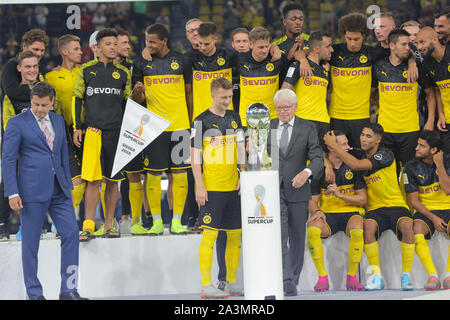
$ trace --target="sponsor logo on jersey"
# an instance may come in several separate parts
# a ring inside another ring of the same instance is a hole
[[[345,176],[346,179],[349,180],[353,179],[354,176],[352,171],[346,171]]]
[[[116,95],[120,95],[122,94],[122,90],[121,89],[113,88],[94,88],[89,86],[89,87],[86,88],[86,94],[87,96],[91,96],[95,94],[101,94]]]
[[[270,72],[274,70],[274,65],[272,63],[268,63],[266,66],[266,70]]]
[[[219,66],[223,66],[225,63],[226,62],[224,58],[220,57],[219,57],[217,61],[217,63]]]
[[[210,145],[213,147],[217,147],[223,145],[230,144],[234,144],[236,140],[236,138],[234,137],[226,137],[220,138],[212,137],[210,141]]]
[[[232,128],[235,129],[239,126],[237,124],[236,121],[233,120],[231,123]]]
[[[359,59],[360,63],[366,63],[368,60],[367,56],[363,55],[361,55]]]
[[[350,76],[352,77],[369,75],[370,74],[370,70],[360,70],[356,69],[350,70],[335,68],[333,68],[333,73],[332,73],[334,77],[338,77],[341,76],[345,77]]]
[[[382,83],[380,83],[380,91],[383,92],[409,92],[413,91],[413,87],[412,86],[407,84],[403,85],[386,85]]]
[[[305,86],[310,86],[312,85],[316,86],[327,87],[328,83],[327,81],[315,79],[311,79],[310,77],[306,78],[305,77],[304,82]]]
[[[175,61],[171,63],[171,67],[173,70],[177,70],[179,69],[179,65],[178,62]]]
[[[404,71],[402,74],[403,77],[406,78],[407,78],[408,74],[408,71]]]
[[[166,77],[168,78],[146,78],[145,81],[147,86],[163,84],[169,84],[178,83],[182,80],[179,78],[172,78]]]
[[[120,76],[119,72],[116,71],[112,73],[112,77],[117,80],[118,78],[119,80]]]
[[[194,77],[193,75],[194,80],[199,81],[209,79],[215,79],[223,77],[224,78],[231,77],[231,73],[230,71],[210,72],[200,72],[196,71],[198,72],[194,72]]]
[[[437,192],[437,191],[441,190],[441,188],[440,184],[436,184],[431,186],[425,187],[419,187],[419,192],[420,194]]]
[[[270,85],[276,83],[277,80],[273,78],[271,79],[262,79],[250,80],[243,78],[242,81],[243,86],[261,85]]]

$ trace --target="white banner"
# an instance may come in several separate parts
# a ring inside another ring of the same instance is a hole
[[[167,120],[159,116],[130,99],[128,99],[127,102],[124,115],[119,139],[116,151],[112,172],[112,176],[113,176],[122,169],[147,146],[165,130],[172,124]]]
[[[279,183],[278,171],[272,170],[242,172],[240,176],[241,196],[242,242],[244,284],[245,300],[261,300],[273,298],[280,300],[284,299],[282,267],[281,234]]]

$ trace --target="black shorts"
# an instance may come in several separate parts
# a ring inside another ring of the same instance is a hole
[[[354,148],[360,148],[360,137],[362,130],[366,125],[370,123],[370,118],[350,120],[330,118],[330,126],[332,130],[338,130],[344,132],[349,142],[349,145]]]
[[[138,173],[143,171],[144,163],[143,165],[144,161],[143,152],[141,152],[134,158],[125,166],[124,171],[127,173]]]
[[[83,143],[84,139],[82,139],[82,144],[80,148],[76,147],[73,142],[73,130],[72,126],[66,126],[66,131],[68,150],[69,166],[72,180],[81,177],[81,169],[82,159]]]
[[[237,191],[221,192],[223,191],[208,191],[208,201],[204,206],[200,206],[200,212],[198,220],[200,224],[200,228],[207,228],[217,230],[224,230],[222,231],[241,229],[241,206],[240,197]]]
[[[383,133],[382,144],[393,152],[398,166],[400,161],[404,167],[405,163],[415,158],[415,150],[417,146],[419,131],[403,133]]]
[[[145,148],[144,153],[144,169],[151,171],[165,171],[169,169],[186,169],[191,167],[191,165],[184,162],[190,158],[190,130],[178,130],[180,131],[168,132],[164,132]]]
[[[356,215],[362,216],[359,212],[349,212],[351,213],[345,212],[347,213],[324,213],[326,218],[326,222],[330,233],[329,237],[335,234],[340,231],[342,231],[346,234],[348,235],[348,231],[347,229],[350,218]]]
[[[428,234],[424,237],[428,240],[430,240],[435,231],[435,229],[434,225],[431,220],[424,215],[418,212],[415,212],[413,216],[414,221],[419,220],[423,221],[425,223],[428,228],[429,231]],[[447,223],[447,236],[450,237],[450,210],[432,210],[431,212],[442,219]]]
[[[366,220],[372,220],[376,222],[378,227],[378,231],[375,236],[376,236],[377,241],[382,233],[387,230],[392,230],[396,235],[399,241],[402,239],[402,235],[398,228],[398,222],[402,219],[408,219],[412,220],[412,216],[410,212],[407,208],[403,207],[383,207],[371,211],[367,211],[364,218]]]

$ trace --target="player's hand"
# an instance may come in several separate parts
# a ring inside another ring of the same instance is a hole
[[[295,57],[297,50],[301,50],[302,44],[298,43],[300,42],[295,42],[291,49],[289,51],[287,58],[290,62]]]
[[[335,183],[335,173],[332,167],[330,166],[325,166],[325,181],[328,183]]]
[[[15,211],[21,210],[23,208],[22,201],[20,196],[17,196],[10,199],[9,200],[9,204],[12,210]]]
[[[197,202],[200,206],[204,206],[208,200],[208,195],[205,187],[203,186],[196,185],[196,193],[195,191],[196,199]]]
[[[300,63],[300,77],[304,79],[310,78],[314,75],[313,74],[312,70],[306,58],[304,59],[302,59]]]
[[[73,141],[76,147],[80,148],[81,147],[82,137],[82,130],[79,129],[75,131],[73,137]]]
[[[295,176],[292,180],[292,186],[297,189],[302,187],[307,180],[308,180],[309,176],[308,172],[307,172],[303,170]]]
[[[326,218],[325,214],[321,211],[318,211],[315,213],[310,217],[308,222],[313,222],[321,220],[324,222],[322,223],[326,223]]]
[[[328,131],[324,136],[323,140],[324,142],[327,146],[332,148],[333,147],[337,144],[336,142],[336,138],[334,132],[331,130],[332,131]]]
[[[433,154],[433,161],[436,165],[437,166],[442,165],[444,164],[443,153],[442,151],[439,151]]]
[[[240,179],[238,179],[236,190],[238,191],[238,195],[240,195]]]
[[[409,63],[407,75],[407,79],[408,83],[413,83],[417,81],[419,77],[419,73],[417,65],[417,63]]]
[[[438,130],[445,132],[449,130],[447,129],[446,128],[446,123],[445,116],[443,115],[439,115],[438,121],[437,122],[437,126]]]
[[[142,57],[147,60],[150,61],[152,61],[152,57],[148,50],[149,49],[145,47],[142,52]]]
[[[328,192],[334,195],[334,196],[339,198],[339,195],[341,195],[340,191],[338,189],[337,185],[334,183],[330,184],[329,184],[327,188],[327,191],[330,191]]]
[[[441,232],[446,232],[447,228],[447,223],[441,218],[437,216],[435,216],[431,219],[436,230],[440,231]]]
[[[270,48],[270,53],[272,57],[271,62],[274,62],[280,60],[282,56],[282,52],[281,51],[277,45],[272,45]]]
[[[325,71],[329,72],[331,68],[329,63],[327,62],[323,62],[321,65]]]
[[[430,121],[428,121],[426,122],[423,129],[426,130],[428,130],[433,131],[434,129],[434,119]]]

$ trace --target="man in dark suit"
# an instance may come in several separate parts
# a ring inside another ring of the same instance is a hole
[[[4,141],[2,159],[2,169],[5,185],[5,196],[9,198],[9,203],[12,210],[20,210],[22,229],[22,262],[25,283],[28,299],[44,300],[42,287],[37,277],[38,263],[38,252],[41,230],[46,213],[49,213],[61,237],[61,279],[60,300],[82,300],[77,291],[78,265],[79,255],[78,229],[73,208],[71,194],[72,185],[68,159],[68,152],[63,117],[50,111],[54,102],[54,91],[52,86],[46,82],[40,82],[33,87],[30,94],[31,98],[31,108],[9,120],[4,135]]]
[[[271,120],[271,139],[269,147],[272,159],[272,169],[279,169],[281,224],[284,292],[287,297],[297,295],[297,287],[303,263],[305,240],[306,224],[308,217],[308,202],[311,198],[311,192],[309,180],[312,175],[317,175],[323,167],[322,151],[319,144],[317,132],[315,127],[311,122],[294,116],[297,108],[297,97],[291,89],[281,89],[274,95],[274,102],[278,118]],[[307,160],[311,160],[307,167]]]

